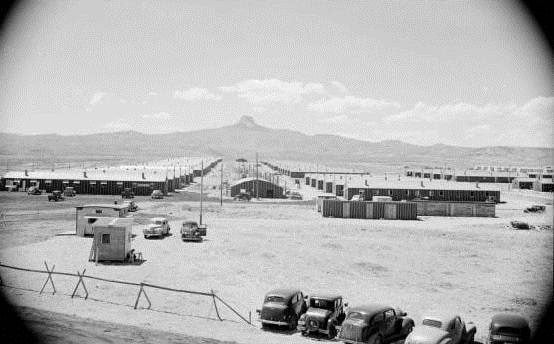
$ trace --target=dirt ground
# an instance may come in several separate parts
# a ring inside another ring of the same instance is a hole
[[[364,220],[323,218],[315,210],[312,202],[225,202],[221,208],[215,197],[204,204],[204,220],[208,225],[208,236],[203,243],[183,243],[178,236],[181,221],[198,218],[197,193],[182,193],[162,200],[136,199],[140,209],[135,216],[133,247],[144,255],[146,261],[141,265],[97,265],[87,261],[92,239],[72,236],[53,236],[57,233],[74,230],[74,206],[85,203],[113,202],[114,197],[80,195],[66,202],[48,203],[43,196],[28,196],[18,193],[0,193],[0,205],[7,218],[0,230],[0,261],[5,264],[41,269],[45,260],[58,271],[73,272],[86,268],[87,275],[137,282],[144,282],[176,288],[215,292],[244,316],[255,315],[265,292],[275,287],[288,286],[298,287],[307,293],[330,292],[342,294],[352,306],[370,302],[380,302],[402,308],[419,323],[423,315],[437,311],[457,313],[477,325],[477,340],[484,341],[490,318],[497,312],[508,310],[519,312],[529,317],[534,328],[543,308],[551,299],[553,273],[552,194],[517,191],[504,191],[501,197],[506,203],[497,205],[497,218],[466,218],[422,217],[417,221]],[[221,304],[219,310],[225,321],[218,321],[211,298],[146,289],[153,309],[132,309],[139,288],[115,285],[86,279],[90,299],[70,298],[77,279],[53,276],[58,294],[38,293],[46,276],[0,269],[0,273],[4,283],[11,286],[2,288],[10,300],[17,305],[84,317],[95,321],[104,321],[190,336],[248,343],[306,343],[312,341],[296,333],[268,332],[246,324]],[[169,216],[173,235],[160,240],[145,240],[141,234],[147,218],[161,215]],[[506,226],[513,219],[524,220],[537,227],[528,231],[515,231]],[[545,214],[524,214],[522,210],[531,204],[548,204]]]

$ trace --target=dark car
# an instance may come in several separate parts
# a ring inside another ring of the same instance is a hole
[[[304,335],[312,333],[322,333],[327,335],[329,339],[336,337],[337,333],[337,326],[340,326],[344,320],[346,316],[344,309],[343,300],[342,296],[338,295],[314,295],[309,298],[309,308],[299,319],[297,328]]]
[[[197,222],[193,221],[187,221],[182,223],[181,232],[181,237],[183,241],[194,241],[199,242],[203,241],[202,236],[206,236],[206,227],[200,228]]]
[[[521,221],[511,221],[510,224],[512,228],[520,230],[528,230],[530,229],[530,225],[528,223]]]
[[[121,194],[122,198],[127,199],[134,198],[134,193],[131,188],[125,188],[122,192]]]
[[[72,197],[76,196],[76,192],[74,188],[75,187],[66,187],[63,193],[65,197]]]
[[[48,201],[63,201],[64,199],[64,197],[61,192],[62,191],[56,190],[54,191],[53,191],[51,195],[48,195]]]
[[[240,193],[234,196],[233,198],[234,200],[243,201],[250,201],[251,199],[251,197],[249,193],[245,192],[240,192]]]
[[[269,325],[287,326],[291,330],[296,329],[298,323],[298,319],[305,313],[307,308],[304,296],[300,290],[294,289],[276,289],[269,292],[265,295],[263,305],[261,310],[257,310],[259,314],[259,320],[262,324],[262,327],[265,328]]]
[[[354,344],[362,343],[367,344],[375,344],[388,343],[406,338],[412,330],[414,326],[414,322],[411,318],[407,317],[405,312],[391,307],[379,304],[368,304],[370,305],[361,306],[350,309],[344,322],[339,332],[338,339],[345,343]]]
[[[546,209],[547,208],[543,205],[534,205],[529,207],[528,207],[523,211],[526,213],[541,213],[545,211]]]
[[[524,344],[530,342],[530,328],[528,320],[524,317],[516,313],[510,313],[506,312],[497,314],[492,317],[489,329],[489,344],[506,344],[513,343]]]

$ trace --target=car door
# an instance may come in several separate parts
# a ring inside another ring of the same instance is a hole
[[[388,309],[384,312],[384,316],[383,333],[386,339],[387,338],[388,338],[395,335],[395,323],[396,315],[394,309]]]

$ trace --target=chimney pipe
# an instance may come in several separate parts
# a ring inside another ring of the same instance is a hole
[[[24,173],[25,171],[25,176],[28,176],[28,171],[26,168],[25,170]]]
[[[86,178],[87,178],[87,172],[85,171],[83,171],[83,177]]]
[[[145,176],[144,172],[142,172],[142,179],[145,180],[146,179]]]

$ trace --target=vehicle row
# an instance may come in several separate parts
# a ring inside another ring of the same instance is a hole
[[[464,322],[458,314],[434,314],[424,317],[420,325],[417,326],[404,310],[383,304],[371,303],[350,308],[341,295],[317,294],[309,296],[297,289],[285,289],[274,289],[265,295],[261,309],[257,310],[262,327],[277,326],[300,331],[302,335],[319,334],[331,339],[335,338],[347,344],[375,344],[388,343],[404,339],[406,344],[469,344],[474,342],[476,327],[472,322]],[[529,321],[517,313],[499,313],[492,318],[489,330],[489,344],[510,343],[527,343],[530,338]]]
[[[181,226],[180,233],[182,241],[190,241],[199,242],[203,241],[203,237],[207,236],[207,226],[204,224],[199,225],[196,221],[184,221]],[[168,219],[164,217],[154,217],[156,218],[151,218],[147,226],[143,230],[144,238],[148,238],[155,237],[161,238],[169,235],[171,230]]]

